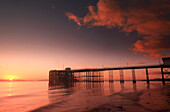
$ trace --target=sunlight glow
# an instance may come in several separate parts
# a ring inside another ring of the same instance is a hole
[[[6,75],[6,80],[13,81],[17,79],[18,78],[14,75],[8,75],[7,77]]]

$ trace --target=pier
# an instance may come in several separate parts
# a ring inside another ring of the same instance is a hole
[[[150,82],[149,75],[149,71],[147,70],[151,69],[156,68],[160,69],[162,84],[165,85],[165,78],[169,78],[168,77],[170,74],[166,69],[170,68],[170,57],[167,58],[162,58],[164,64],[156,65],[140,66],[136,66],[118,67],[103,68],[87,69],[79,69],[71,70],[71,68],[67,68],[64,70],[51,70],[49,73],[49,84],[52,85],[59,83],[66,83],[78,81],[93,82],[104,82],[104,71],[108,71],[109,75],[109,82],[113,82],[114,81],[113,77],[114,77],[113,71],[119,70],[120,79],[120,83],[124,83],[124,70],[132,70],[132,82],[135,83],[136,83],[136,74],[135,70],[140,69],[145,69],[146,73],[146,81],[148,85]],[[164,76],[167,75],[166,77]]]
[[[161,72],[162,82],[163,85],[165,85],[165,80],[164,75],[166,74],[170,74],[170,72],[164,71],[165,68],[170,68],[170,65],[166,64],[162,64],[164,65],[160,65],[142,66],[138,66],[124,67],[120,67],[104,68],[86,69],[79,69],[71,70],[71,68],[67,68],[64,70],[51,70],[49,73],[49,83],[57,83],[58,81],[69,82],[77,81],[94,82],[103,82],[104,80],[104,74],[101,72],[108,71],[109,73],[109,81],[111,82],[115,81],[113,79],[114,76],[113,71],[118,70],[119,70],[120,79],[120,83],[124,83],[124,70],[132,70],[132,82],[135,83],[137,82],[136,77],[135,70],[140,69],[145,69],[146,71],[146,80],[149,85],[150,82],[148,69],[157,68],[159,68]]]

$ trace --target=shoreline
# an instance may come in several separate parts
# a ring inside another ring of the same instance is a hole
[[[145,88],[138,90],[140,89],[133,89],[132,91],[126,88],[114,93],[110,95],[102,96],[87,96],[86,99],[81,99],[81,97],[76,99],[75,100],[75,96],[77,96],[77,94],[84,95],[89,92],[94,90],[89,89],[89,90],[84,91],[77,91],[83,93],[77,93],[70,96],[63,99],[58,102],[51,103],[47,105],[37,108],[29,111],[34,112],[56,112],[54,111],[63,112],[67,112],[65,111],[74,112],[115,112],[119,111],[126,112],[166,112],[170,111],[170,92],[169,87],[170,89],[170,84],[166,84],[164,87],[161,83],[154,83],[156,84],[151,84],[149,87],[148,85],[146,90]]]
[[[83,112],[113,112],[117,111],[130,112],[166,112],[170,111],[170,90],[167,90],[170,88],[170,84],[165,85],[167,86],[162,86],[162,85],[158,87],[153,89],[149,89],[135,92],[127,93],[120,93],[116,94],[121,98],[119,99],[117,99],[115,95],[115,94],[108,96],[110,99],[110,101],[109,102],[98,106],[89,110]]]

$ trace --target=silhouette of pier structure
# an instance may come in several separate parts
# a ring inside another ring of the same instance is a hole
[[[113,71],[119,70],[120,79],[120,83],[124,83],[124,70],[132,70],[132,82],[135,83],[136,83],[136,75],[135,70],[140,69],[145,69],[146,71],[146,80],[149,85],[150,82],[148,69],[157,68],[159,68],[161,72],[162,80],[163,85],[165,85],[165,78],[169,78],[168,77],[170,74],[165,68],[170,68],[170,57],[166,57],[168,58],[162,58],[164,64],[158,65],[141,66],[137,66],[119,67],[104,68],[86,69],[81,69],[71,70],[71,68],[67,68],[64,70],[51,70],[49,73],[49,84],[52,85],[63,82],[64,83],[74,82],[77,81],[94,82],[103,82],[104,80],[104,71],[108,71],[109,73],[109,82],[113,82],[114,81],[113,78],[114,76]],[[163,75],[167,75],[166,77]]]
[[[150,82],[148,69],[155,68],[160,68],[162,79],[161,78],[163,85],[165,85],[165,81],[164,74],[170,74],[170,72],[165,71],[164,69],[166,68],[170,68],[170,65],[166,64],[162,64],[164,65],[158,65],[144,66],[140,66],[122,67],[104,68],[86,69],[81,69],[71,70],[71,68],[67,68],[64,70],[51,70],[49,73],[49,83],[52,84],[56,83],[61,81],[66,82],[82,81],[89,82],[103,82],[104,80],[104,74],[101,72],[108,71],[109,73],[109,81],[111,82],[115,81],[113,79],[114,76],[113,71],[118,70],[119,70],[120,80],[121,83],[124,83],[124,70],[132,70],[132,82],[135,83],[137,82],[136,77],[135,70],[140,69],[145,69],[146,71],[146,80],[149,85]]]

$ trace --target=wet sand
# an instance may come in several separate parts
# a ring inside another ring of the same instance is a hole
[[[61,100],[55,99],[56,96],[48,97],[54,99],[55,102],[51,102],[50,104],[32,110],[31,112],[170,112],[170,82],[168,85],[168,83],[164,86],[160,83],[151,83],[149,87],[147,84],[142,82],[137,83],[132,85],[131,83],[126,82],[126,86],[125,87],[118,82],[115,82],[115,84],[113,83],[110,85],[114,84],[114,87],[111,87],[107,88],[108,86],[109,85],[103,86],[102,85],[103,89],[99,88],[88,89],[86,90],[81,90],[62,98]],[[94,93],[107,93],[110,91],[111,93],[107,95],[108,94],[99,95]],[[68,90],[73,89],[72,87]]]
[[[139,91],[128,93],[121,93],[123,92],[118,93],[108,96],[110,100],[110,101],[104,104],[98,106],[87,111],[85,112],[170,112],[170,84],[168,84],[164,86],[162,85],[158,85],[158,87],[154,89],[146,89],[148,90]]]

